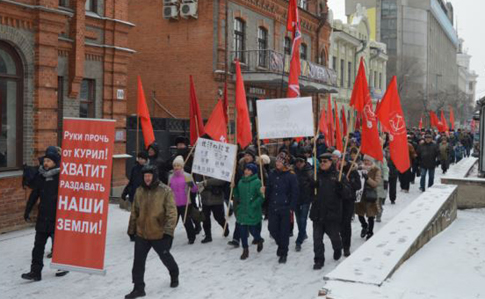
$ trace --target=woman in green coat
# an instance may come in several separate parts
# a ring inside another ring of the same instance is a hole
[[[236,210],[236,219],[240,229],[240,235],[243,248],[243,253],[240,259],[245,260],[249,254],[248,247],[248,241],[249,233],[253,234],[254,239],[257,244],[257,251],[260,252],[263,248],[263,243],[258,226],[262,220],[262,206],[264,199],[261,190],[261,182],[257,176],[258,168],[255,163],[249,163],[245,166],[244,173],[244,177],[239,182],[234,191],[234,196],[237,203]]]

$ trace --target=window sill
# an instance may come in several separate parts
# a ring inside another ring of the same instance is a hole
[[[17,177],[21,177],[23,175],[23,171],[21,170],[9,170],[11,171],[0,172],[0,179],[11,178]]]

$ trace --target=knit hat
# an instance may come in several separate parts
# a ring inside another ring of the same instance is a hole
[[[148,153],[146,151],[142,151],[137,154],[137,158],[142,158],[140,159],[148,160]]]
[[[245,165],[245,169],[249,169],[253,174],[257,174],[258,172],[258,166],[254,163],[248,163]]]
[[[264,154],[260,157],[262,160],[263,164],[268,165],[266,164],[270,164],[271,160],[269,156]]]
[[[174,166],[177,165],[181,165],[179,166],[184,167],[185,161],[184,163],[184,158],[181,156],[177,156],[173,161],[172,165]]]
[[[375,161],[375,159],[368,155],[364,155],[363,160],[366,161],[366,160],[370,161],[374,163]]]
[[[342,155],[340,151],[338,150],[336,150],[331,153],[333,154],[331,155],[336,156],[340,159]]]
[[[307,160],[306,156],[302,155],[299,155],[297,156],[295,161],[298,162],[306,162]]]
[[[56,153],[50,152],[43,157],[46,158],[47,158],[51,160],[57,165],[58,165],[60,160],[60,156]]]
[[[244,152],[244,154],[247,154],[252,156],[254,160],[256,157],[256,153],[253,148],[248,147]]]

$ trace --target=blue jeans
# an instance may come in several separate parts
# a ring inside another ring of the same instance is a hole
[[[296,240],[296,244],[300,244],[301,245],[307,237],[306,230],[308,215],[310,207],[310,204],[304,204],[298,206],[295,212],[295,220],[297,224],[298,228],[298,236]]]
[[[244,225],[238,224],[239,226],[239,231],[243,249],[244,248],[248,248],[248,242],[249,232],[253,236],[256,242],[260,242],[261,241],[260,230],[260,224],[256,225]]]
[[[429,173],[428,188],[434,185],[434,180],[435,168],[431,168],[429,169],[421,167],[421,177],[420,186],[423,191],[425,190],[425,188],[426,174]]]

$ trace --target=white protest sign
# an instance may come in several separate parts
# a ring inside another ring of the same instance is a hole
[[[202,138],[199,138],[196,146],[192,168],[192,172],[202,175],[226,181],[231,183],[234,167],[234,165],[237,153],[237,146],[232,144],[223,143]]]
[[[356,201],[357,203],[361,201],[362,199],[363,194],[365,185],[365,179],[363,175],[364,172],[362,170],[358,170],[359,178],[361,181],[361,187],[360,189],[356,191]]]
[[[298,137],[314,136],[314,120],[311,97],[306,97],[304,98],[295,98],[264,100],[257,100],[258,126],[259,139],[272,139]]]

